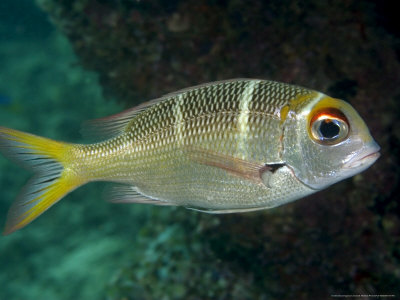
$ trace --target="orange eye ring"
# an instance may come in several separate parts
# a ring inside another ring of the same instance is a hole
[[[310,122],[309,127],[312,139],[318,143],[325,145],[334,145],[339,143],[346,139],[349,135],[350,127],[348,120],[344,114],[339,110],[335,108],[325,108],[315,112]]]

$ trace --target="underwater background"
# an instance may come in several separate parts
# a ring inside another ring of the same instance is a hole
[[[172,91],[199,83],[238,77],[262,78],[292,83],[315,89],[350,102],[365,120],[373,136],[381,147],[381,158],[368,170],[316,194],[281,207],[256,213],[225,215],[208,215],[180,208],[109,204],[102,198],[103,184],[93,183],[76,190],[26,228],[8,236],[0,237],[0,299],[321,299],[341,298],[334,295],[357,295],[364,300],[369,295],[394,298],[400,296],[400,210],[399,202],[400,94],[400,55],[399,24],[394,6],[388,1],[303,1],[169,0],[1,0],[0,5],[0,125],[70,142],[85,142],[79,133],[82,121],[109,115]],[[8,209],[30,174],[0,156],[0,221],[4,223]]]

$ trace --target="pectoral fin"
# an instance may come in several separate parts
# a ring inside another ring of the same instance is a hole
[[[262,175],[263,173],[271,171],[268,165],[261,163],[247,161],[233,156],[231,156],[205,149],[192,147],[188,147],[188,153],[189,157],[195,162],[201,164],[210,166],[222,169],[228,172],[233,175],[252,181],[258,184],[263,184]]]

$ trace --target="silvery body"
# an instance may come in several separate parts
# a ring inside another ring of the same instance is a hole
[[[298,199],[358,173],[370,166],[379,156],[379,147],[372,138],[366,125],[354,109],[347,103],[319,92],[292,85],[264,80],[236,79],[197,86],[173,93],[113,116],[90,122],[87,128],[88,133],[99,135],[103,141],[87,145],[59,142],[0,126],[0,151],[7,156],[20,161],[38,173],[28,184],[11,207],[4,233],[10,233],[26,225],[75,188],[92,181],[109,181],[117,183],[110,196],[115,202],[148,203],[162,205],[178,205],[213,213],[243,212],[274,207]]]
[[[245,79],[214,83],[192,88],[166,96],[144,110],[132,110],[109,120],[108,126],[120,121],[120,127],[113,130],[116,137],[102,144],[80,147],[80,156],[85,164],[73,166],[92,180],[111,180],[129,185],[115,190],[114,198],[125,201],[135,200],[135,195],[143,195],[155,200],[154,203],[182,205],[214,212],[230,212],[274,207],[302,197],[362,171],[375,161],[378,147],[371,137],[366,126],[354,109],[347,103],[329,97],[321,93],[295,86],[270,81]],[[309,134],[309,117],[315,107],[322,104],[339,108],[350,122],[350,133],[347,139],[336,145],[323,145],[314,141]],[[360,161],[357,165],[351,167],[351,161]]]

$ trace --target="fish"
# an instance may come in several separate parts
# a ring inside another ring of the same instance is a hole
[[[95,181],[104,181],[114,183],[108,194],[111,201],[118,203],[140,203],[184,207],[208,213],[241,213],[276,207],[304,197],[363,171],[372,165],[380,156],[380,148],[372,137],[366,124],[350,104],[317,91],[290,84],[260,79],[231,79],[191,87],[172,93],[111,116],[87,122],[83,127],[87,135],[97,138],[98,142],[82,144],[57,141],[0,126],[0,151],[4,156],[21,163],[35,172],[35,176],[28,182],[10,208],[3,234],[9,234],[27,225],[66,195],[84,184]]]

